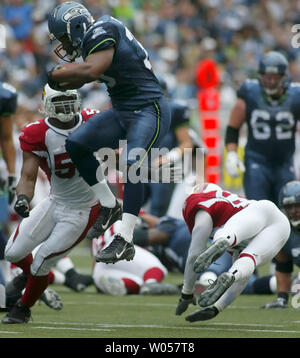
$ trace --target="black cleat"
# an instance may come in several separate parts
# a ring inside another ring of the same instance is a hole
[[[208,308],[198,310],[192,313],[185,318],[187,321],[192,322],[209,320],[215,317],[219,312],[217,308],[213,306],[211,307],[206,307]]]
[[[87,234],[87,238],[89,239],[93,239],[99,237],[99,236],[104,234],[106,230],[116,222],[116,221],[121,220],[122,216],[122,206],[116,199],[116,206],[113,208],[109,208],[102,206],[100,208],[98,214],[98,216],[93,225],[89,230]]]
[[[79,273],[74,269],[73,268],[69,270],[65,273],[66,279],[64,285],[77,292],[83,291],[84,290],[89,286],[93,284],[93,280],[92,276],[88,275],[84,275]]]
[[[134,246],[132,242],[127,242],[120,234],[116,234],[114,239],[112,241],[109,246],[102,250],[97,252],[95,258],[97,262],[112,263],[114,263],[118,261],[126,259],[128,261],[132,260],[133,259],[135,254],[135,250]]]
[[[13,278],[10,282],[8,282],[5,288],[6,301],[6,305],[10,310],[22,296],[22,292],[25,287],[26,287],[27,280],[27,276],[28,275],[23,272],[22,273]]]
[[[12,308],[6,316],[2,319],[2,323],[5,324],[16,324],[27,323],[29,320],[31,316],[31,312],[29,308],[24,305],[20,299]]]

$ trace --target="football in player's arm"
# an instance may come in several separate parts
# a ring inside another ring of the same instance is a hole
[[[134,256],[133,233],[140,209],[144,201],[144,185],[143,181],[134,182],[129,174],[124,185],[123,210],[109,189],[104,177],[99,163],[92,154],[102,148],[119,148],[119,140],[127,140],[127,149],[121,157],[121,167],[126,174],[131,169],[137,173],[142,173],[141,165],[149,169],[151,149],[159,146],[170,125],[170,110],[158,80],[154,74],[147,52],[126,26],[113,17],[105,15],[94,21],[89,11],[81,4],[74,2],[66,2],[57,6],[49,16],[48,25],[51,38],[58,40],[60,44],[54,52],[61,58],[70,62],[81,56],[84,61],[65,68],[55,69],[48,74],[48,82],[51,88],[58,89],[78,88],[87,83],[95,81],[105,82],[113,107],[102,112],[97,119],[91,121],[67,138],[66,149],[81,176],[89,185],[99,198],[101,206],[97,220],[87,236],[92,239],[104,233],[113,223],[121,218],[122,223],[111,244],[96,256],[97,261],[112,263],[121,260],[132,260]],[[155,171],[157,179],[163,168],[159,166]],[[135,158],[128,154],[135,149]],[[149,170],[147,176],[153,173]]]

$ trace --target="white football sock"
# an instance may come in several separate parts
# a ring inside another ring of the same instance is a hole
[[[70,258],[66,256],[67,257],[64,257],[58,261],[55,267],[56,267],[56,269],[65,274],[67,271],[75,267],[74,266],[74,265]]]
[[[255,266],[253,261],[250,257],[244,256],[245,257],[241,257],[234,262],[232,266],[228,271],[228,272],[232,273],[235,277],[235,281],[237,281],[241,279],[250,278],[250,277],[253,273],[255,269]]]
[[[131,242],[133,237],[133,233],[137,219],[137,216],[127,213],[123,213],[122,218],[122,219],[118,228],[119,229],[118,232],[127,242]]]
[[[115,207],[116,203],[116,198],[112,192],[111,191],[105,179],[102,180],[102,181],[90,187],[98,198],[102,206],[106,207],[111,208]]]

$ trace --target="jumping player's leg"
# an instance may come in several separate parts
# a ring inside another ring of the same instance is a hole
[[[108,247],[100,252],[96,257],[96,261],[109,263],[113,263],[122,259],[131,260],[134,256],[134,247],[132,242],[133,232],[140,209],[144,201],[144,184],[142,180],[141,170],[143,170],[147,162],[146,168],[149,168],[149,164],[151,159],[150,155],[152,148],[159,148],[159,144],[169,128],[170,118],[170,114],[168,104],[163,100],[159,100],[158,102],[141,109],[138,111],[122,113],[123,117],[122,123],[128,128],[127,137],[127,149],[121,159],[121,167],[125,168],[126,174],[126,179],[124,183],[123,212],[122,218],[118,233],[116,234],[115,239]]]

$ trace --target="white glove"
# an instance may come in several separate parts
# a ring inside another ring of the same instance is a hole
[[[159,167],[151,167],[151,181],[157,183],[169,183],[173,182],[178,183],[179,181],[180,183],[183,178],[183,170],[182,165],[177,165],[173,163],[166,163],[159,165]]]
[[[245,172],[245,167],[243,163],[239,158],[236,152],[235,151],[231,151],[227,153],[227,155],[225,165],[226,170],[228,174],[232,177],[236,178],[236,177],[240,176],[240,174],[239,169],[241,172]]]

